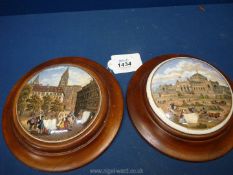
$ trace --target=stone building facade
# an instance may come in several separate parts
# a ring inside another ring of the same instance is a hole
[[[95,81],[93,79],[90,83],[85,86],[77,93],[77,97],[75,109],[75,115],[79,115],[77,114],[82,110],[84,110],[92,112],[94,115],[97,111],[99,106],[100,100],[100,95],[99,88]]]
[[[65,110],[71,111],[74,112],[75,108],[76,101],[77,97],[77,92],[81,90],[82,89],[81,86],[75,85],[68,85],[69,75],[69,69],[68,67],[61,77],[58,87],[61,87],[63,89],[64,95],[64,100]]]
[[[41,99],[45,96],[50,96],[54,99],[58,99],[61,103],[62,101],[63,103],[64,97],[63,89],[59,87],[53,86],[43,86],[36,84],[35,83],[32,87],[32,95],[36,95],[40,97]]]
[[[219,82],[215,81],[209,80],[203,75],[199,73],[195,73],[195,74],[183,81],[181,81],[177,80],[175,84],[176,85],[161,85],[158,90],[155,91],[155,94],[159,97],[165,97],[163,98],[170,97],[176,97],[180,96],[193,97],[200,97],[200,96],[212,98],[230,98],[231,96],[230,88],[219,84]]]
[[[40,84],[39,79],[39,75],[35,78],[33,82],[31,82],[32,88],[33,86],[32,93],[37,95],[42,98],[43,96],[50,95],[55,98],[58,98],[64,105],[64,109],[68,111],[74,111],[77,97],[77,92],[81,90],[82,88],[81,86],[75,85],[68,85],[69,75],[69,68],[67,68],[65,72],[62,75],[58,86],[45,86]]]

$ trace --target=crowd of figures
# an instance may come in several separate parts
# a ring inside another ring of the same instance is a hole
[[[208,108],[212,107],[210,106],[205,106],[201,105],[195,106],[190,106],[184,107],[178,106],[173,103],[170,103],[168,110],[170,120],[175,121],[176,121],[183,124],[186,123],[196,123],[199,121],[199,117],[200,118],[209,122],[217,120],[221,117],[220,111],[222,112],[224,111],[220,108],[217,108],[217,106],[215,110],[209,110]],[[219,110],[220,109],[222,110]]]
[[[46,118],[45,115],[41,114],[37,115],[33,115],[27,120],[28,130],[31,132],[35,132],[39,134],[50,134],[52,130],[53,131],[67,131],[71,130],[75,122],[76,118],[73,113],[74,112],[71,112],[67,114],[63,113],[59,113],[57,117],[50,118]]]

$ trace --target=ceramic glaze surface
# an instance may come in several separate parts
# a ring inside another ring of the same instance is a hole
[[[58,66],[54,66],[43,70],[32,77],[22,88],[18,96],[17,105],[17,118],[24,131],[31,136],[39,140],[47,142],[59,142],[70,139],[78,135],[86,129],[91,124],[98,112],[100,107],[101,95],[99,87],[95,79],[87,72],[80,67],[68,65],[60,65]]]
[[[147,95],[150,105],[159,118],[169,126],[179,131],[190,134],[207,134],[216,131],[225,125],[232,115],[232,91],[230,86],[222,74],[212,66],[205,62],[197,59],[186,57],[180,57],[176,58],[172,58],[157,65],[151,73],[147,81]]]

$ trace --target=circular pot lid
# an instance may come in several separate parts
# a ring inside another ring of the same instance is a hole
[[[188,55],[166,55],[157,57],[147,62],[138,69],[131,81],[128,88],[127,101],[129,113],[134,124],[142,136],[152,145],[164,153],[175,158],[190,161],[204,161],[214,159],[224,154],[228,151],[232,149],[233,138],[232,113],[233,109],[232,82],[227,79],[221,72],[206,62]]]
[[[50,60],[34,68],[18,81],[8,96],[3,113],[3,132],[7,145],[15,156],[20,160],[31,167],[46,171],[64,171],[80,167],[90,162],[102,153],[109,145],[115,136],[120,126],[123,112],[123,102],[120,87],[112,75],[104,68],[98,64],[85,58],[75,57],[67,57]]]

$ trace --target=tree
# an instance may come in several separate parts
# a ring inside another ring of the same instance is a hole
[[[64,106],[58,99],[54,99],[56,100],[52,102],[51,111],[52,111],[58,114],[60,112],[64,110]]]
[[[29,98],[32,91],[32,86],[29,84],[28,84],[24,86],[20,93],[17,105],[17,109],[18,109],[20,117],[22,114],[23,116],[23,114],[27,107],[27,101]]]
[[[28,102],[27,106],[27,110],[31,111],[35,113],[38,113],[41,109],[41,107],[43,103],[42,99],[37,95],[32,95],[31,98],[30,98],[26,101]]]
[[[44,112],[46,116],[47,115],[51,108],[53,99],[51,96],[47,95],[48,96],[44,96],[43,99],[43,103],[41,107],[41,108]]]

